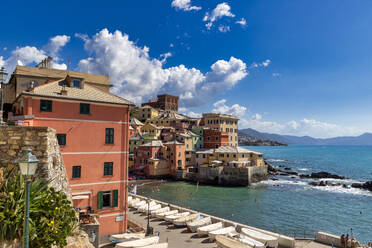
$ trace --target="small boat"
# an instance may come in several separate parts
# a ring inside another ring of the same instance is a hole
[[[164,217],[165,221],[172,222],[173,224],[174,220],[175,220],[181,217],[187,216],[191,214],[188,212],[181,212],[183,213],[179,213],[172,215],[168,215]]]
[[[138,209],[139,207],[147,203],[146,202],[146,201],[143,200],[139,202],[135,204],[134,203],[134,208]]]
[[[247,228],[242,228],[241,233],[251,238],[261,242],[271,247],[277,247],[278,245],[278,238],[258,231]]]
[[[187,223],[187,227],[189,231],[194,233],[195,232],[197,231],[197,228],[204,226],[209,225],[213,222],[211,222],[211,217],[204,217],[204,218],[193,220],[195,221],[190,221]]]
[[[159,213],[159,214],[162,213],[170,211],[170,208],[168,207],[164,207],[157,210],[154,210],[150,212],[151,216],[154,217]]]
[[[134,198],[136,199],[132,199],[128,204],[129,206],[133,208],[133,206],[134,208],[136,204],[140,202],[140,199],[138,198]]]
[[[202,237],[208,235],[209,232],[212,231],[217,230],[223,228],[223,226],[222,222],[218,222],[216,223],[204,226],[197,228],[197,233],[199,237]]]
[[[131,248],[147,246],[151,245],[156,244],[159,242],[159,236],[151,236],[153,237],[148,237],[141,239],[129,241],[122,242],[115,245],[115,247],[122,248]]]
[[[241,234],[240,233],[239,238],[236,239],[239,240],[239,241],[252,247],[261,248],[265,248],[266,246],[262,243],[243,234]]]
[[[216,236],[219,235],[226,235],[233,236],[238,234],[233,226],[229,226],[224,228],[215,230],[208,233],[209,239],[212,241],[214,241]]]
[[[128,196],[127,201],[129,202],[133,199],[132,196]]]
[[[180,227],[187,226],[187,222],[193,221],[199,218],[200,216],[200,214],[198,213],[194,213],[196,214],[191,214],[187,216],[181,217],[175,220],[174,219],[173,225],[174,223],[175,227]]]
[[[139,207],[138,207],[137,211],[140,212],[146,212],[147,209],[153,207],[151,206],[155,206],[156,204],[156,202],[152,201],[148,203],[146,201],[146,204],[142,205]]]
[[[140,247],[143,248],[168,248],[168,243],[158,243],[160,244],[156,244]]]
[[[178,210],[169,210],[171,211],[164,212],[157,214],[156,215],[157,218],[164,219],[165,217],[165,216],[169,215],[173,215],[178,213]]]
[[[252,248],[253,246],[248,245],[241,242],[230,237],[221,235],[217,235],[216,238],[216,243],[218,248]]]
[[[114,234],[110,236],[110,240],[114,242],[121,242],[128,241],[132,240],[141,239],[145,237],[145,233],[141,233],[143,232],[139,233],[130,233]]]
[[[157,210],[162,208],[161,204],[157,204],[153,206],[148,209],[146,209],[145,213],[151,213],[151,211]]]

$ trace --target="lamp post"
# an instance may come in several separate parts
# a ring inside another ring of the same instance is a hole
[[[18,161],[19,166],[21,171],[21,174],[27,178],[26,183],[26,199],[25,214],[24,235],[24,242],[23,246],[24,248],[28,248],[29,246],[29,207],[31,179],[31,177],[35,174],[37,167],[39,161],[37,160],[36,156],[31,153],[31,149],[27,149],[27,152],[22,159]]]
[[[152,235],[153,233],[153,229],[154,228],[150,227],[150,209],[149,211],[150,207],[150,200],[148,197],[147,202],[148,206],[147,215],[147,223],[146,236]]]
[[[3,125],[3,88],[2,86],[5,81],[8,74],[3,66],[2,68],[1,66],[0,73],[0,125]]]

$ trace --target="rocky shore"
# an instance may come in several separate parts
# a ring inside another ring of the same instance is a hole
[[[309,185],[314,186],[341,186],[345,188],[356,188],[371,191],[372,193],[372,181],[368,181],[363,183],[355,183],[349,184],[337,182],[328,179],[334,179],[345,180],[349,178],[342,176],[326,172],[323,171],[309,174],[304,174],[293,171],[293,169],[287,166],[280,165],[275,167],[266,161],[265,162],[268,166],[268,170],[269,178],[274,181],[279,180],[276,176],[286,176],[294,178],[298,177],[302,179],[313,179],[313,181],[309,181]]]

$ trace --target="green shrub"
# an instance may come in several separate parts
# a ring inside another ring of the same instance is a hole
[[[30,247],[50,247],[55,244],[58,248],[66,245],[66,238],[72,234],[77,225],[77,220],[75,212],[65,193],[61,192],[57,192],[54,188],[48,186],[48,182],[40,179],[33,179],[31,183],[30,200],[29,239],[30,241]],[[23,241],[24,215],[25,217],[25,178],[20,174],[16,168],[9,168],[4,170],[2,178],[0,178],[0,242],[18,240]]]

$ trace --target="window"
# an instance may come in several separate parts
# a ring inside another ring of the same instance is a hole
[[[80,103],[80,114],[90,114],[90,104],[88,104]]]
[[[206,158],[205,154],[203,154],[203,158]]]
[[[76,88],[81,88],[81,81],[79,80],[73,80],[73,87]]]
[[[58,144],[61,146],[65,146],[66,144],[66,134],[57,134],[56,137],[57,135]]]
[[[58,85],[61,86],[66,86],[67,84],[65,83],[67,82],[63,80],[59,82]]]
[[[226,132],[229,132],[229,128],[226,128]]]
[[[216,145],[216,149],[217,148],[220,146]]]
[[[81,178],[81,166],[73,166],[72,169],[72,178]]]
[[[98,192],[98,209],[108,208],[113,207],[117,207],[118,205],[118,190],[114,190],[112,191],[102,191]]]
[[[218,136],[215,137],[216,141],[220,140],[219,139]]]
[[[114,128],[106,128],[106,132],[105,143],[108,144],[114,144]]]
[[[181,156],[181,152],[179,152],[178,156],[180,157]]]
[[[113,162],[104,162],[104,176],[112,176],[113,174]]]
[[[50,100],[40,100],[40,112],[52,112],[52,101]]]

